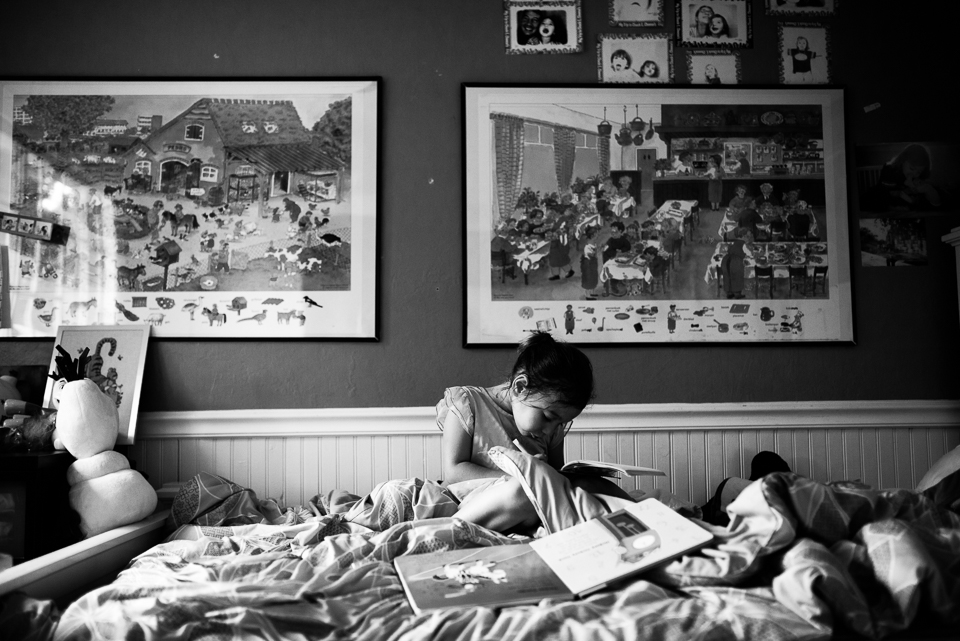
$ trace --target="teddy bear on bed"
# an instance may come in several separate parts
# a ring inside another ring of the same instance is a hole
[[[94,381],[83,376],[88,361],[86,349],[76,361],[58,345],[59,355],[56,360],[59,370],[49,376],[55,380],[52,398],[53,410],[46,410],[29,425],[24,425],[24,436],[30,442],[67,451],[77,459],[68,469],[69,504],[80,516],[80,530],[85,538],[141,520],[153,513],[157,504],[157,493],[141,474],[131,469],[128,459],[114,449],[119,432],[119,415],[115,401],[100,390]]]

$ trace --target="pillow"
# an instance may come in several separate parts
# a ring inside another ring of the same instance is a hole
[[[917,485],[916,490],[922,492],[934,486],[946,477],[960,469],[960,445],[945,454],[930,468]]]

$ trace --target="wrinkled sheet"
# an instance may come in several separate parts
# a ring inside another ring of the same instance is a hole
[[[591,639],[827,639],[835,631],[880,638],[921,620],[945,625],[960,623],[960,516],[945,508],[953,499],[906,491],[875,491],[851,485],[827,485],[781,472],[752,483],[728,508],[732,520],[728,528],[708,527],[717,537],[709,547],[583,600],[500,609],[468,608],[412,614],[391,562],[396,556],[467,547],[514,544],[519,541],[455,519],[456,503],[437,483],[415,479],[389,481],[362,498],[339,492],[316,498],[320,514],[298,523],[221,526],[184,525],[165,542],[140,555],[111,585],[99,588],[70,605],[61,618],[56,639],[359,639],[364,640]],[[551,484],[542,466],[512,455],[501,466],[525,485],[552,528],[587,517],[595,499],[566,492],[562,482]]]

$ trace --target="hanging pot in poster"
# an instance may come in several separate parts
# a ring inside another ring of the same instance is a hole
[[[604,119],[598,126],[598,134],[602,137],[609,136],[612,132],[612,124]]]

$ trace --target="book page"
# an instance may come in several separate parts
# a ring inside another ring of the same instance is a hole
[[[673,558],[707,543],[713,537],[707,531],[681,516],[655,499],[647,499],[624,510],[589,521],[534,541],[530,545],[564,582],[573,593],[581,595],[603,587],[608,583],[638,572]]]

